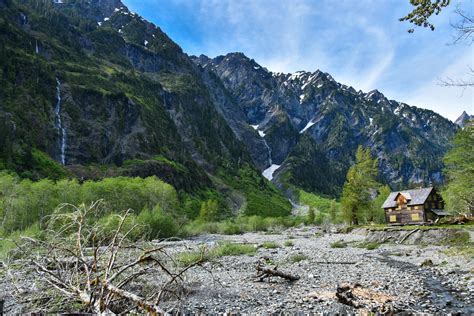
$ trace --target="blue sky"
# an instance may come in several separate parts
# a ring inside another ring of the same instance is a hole
[[[417,106],[431,109],[452,120],[456,119],[464,109],[470,114],[474,114],[474,95],[472,89],[449,88],[440,86],[440,80],[450,78],[467,78],[469,69],[474,63],[473,47],[463,43],[451,45],[455,34],[449,23],[457,21],[453,12],[457,4],[468,10],[473,10],[473,0],[456,0],[438,16],[431,20],[436,26],[435,32],[419,28],[412,34],[407,33],[410,24],[397,21],[411,10],[409,0],[182,0],[124,0],[125,5],[157,25],[182,47],[186,53],[196,55],[203,54],[213,57],[231,52],[242,52],[270,70],[280,72],[292,72],[300,70],[313,71],[317,69],[330,73],[336,80],[364,91],[378,89],[389,98]]]

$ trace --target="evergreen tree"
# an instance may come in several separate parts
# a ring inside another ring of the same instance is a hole
[[[442,195],[447,204],[449,210],[456,213],[463,214],[472,214],[474,209],[474,125],[471,121],[464,129],[458,131],[453,141],[454,146],[445,156],[445,166],[444,173],[447,178],[447,185]]]
[[[346,221],[354,225],[358,225],[360,221],[364,219],[364,213],[372,207],[371,202],[371,198],[372,194],[379,185],[376,180],[378,170],[377,161],[371,157],[370,149],[365,149],[361,146],[359,146],[356,152],[356,163],[349,169],[343,189],[343,193],[341,201],[343,216]]]

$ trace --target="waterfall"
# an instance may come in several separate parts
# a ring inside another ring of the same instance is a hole
[[[38,42],[36,39],[35,46],[35,53],[38,54],[39,52]]]
[[[266,178],[271,181],[273,179],[273,175],[276,170],[281,167],[281,165],[273,164],[272,157],[272,151],[265,138],[265,134],[263,131],[259,130],[259,125],[251,125],[252,128],[257,131],[259,135],[262,139],[266,148],[267,148],[268,156],[268,161],[269,167],[263,171],[262,175]]]
[[[66,131],[64,127],[63,126],[61,116],[61,83],[57,77],[56,80],[57,84],[56,89],[56,96],[57,102],[54,110],[55,116],[55,126],[58,132],[59,140],[58,142],[60,151],[60,163],[63,165],[67,164],[66,163],[66,157],[65,153],[66,147]]]
[[[268,154],[268,162],[270,166],[273,164],[272,157],[271,159],[272,153],[271,149],[270,147],[265,139],[266,138],[262,138],[264,142],[265,147],[266,146]]]

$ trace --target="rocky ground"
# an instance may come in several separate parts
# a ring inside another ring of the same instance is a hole
[[[302,227],[285,230],[277,234],[251,233],[230,236],[218,235],[207,235],[188,240],[171,241],[159,243],[166,246],[167,252],[173,256],[185,251],[196,249],[217,247],[224,242],[252,245],[257,251],[252,255],[223,256],[204,263],[202,267],[191,269],[184,277],[184,299],[178,301],[170,298],[160,304],[168,313],[187,312],[197,314],[269,314],[284,313],[363,314],[368,312],[385,313],[416,313],[474,315],[474,257],[448,254],[452,247],[431,245],[421,241],[434,239],[438,233],[424,233],[417,231],[404,238],[410,231],[399,231],[398,241],[403,239],[404,244],[397,243],[397,237],[394,231],[370,233],[362,229],[347,233],[323,233],[320,227]],[[275,276],[261,280],[256,277],[258,265],[299,277],[295,282]],[[369,240],[391,237],[390,241],[373,250],[359,246]],[[22,311],[6,295],[5,311]],[[0,281],[0,292],[8,291],[9,286]],[[29,277],[19,275],[16,279],[25,281]],[[155,281],[145,277],[143,281],[151,284]],[[334,248],[337,242],[345,248]],[[471,230],[471,241],[474,236]]]
[[[210,235],[200,237],[194,240],[170,243],[170,247],[178,249],[184,246],[193,248],[203,244],[213,247],[220,241],[254,244],[258,248],[256,255],[226,256],[205,264],[206,270],[213,270],[212,274],[199,268],[186,276],[189,291],[186,298],[178,305],[170,301],[166,304],[169,311],[183,310],[206,313],[249,313],[253,314],[290,313],[354,313],[357,309],[341,301],[335,294],[344,284],[354,287],[351,303],[361,310],[382,312],[383,311],[474,314],[474,258],[444,255],[445,246],[428,246],[385,244],[374,250],[355,247],[366,238],[361,232],[348,234],[322,234],[318,228],[288,229],[280,234],[249,233],[233,236]],[[299,280],[291,282],[275,276],[260,283],[255,277],[257,262],[265,262],[267,267],[278,266],[278,270],[299,276]],[[331,243],[342,241],[349,243],[346,248],[332,248]],[[261,246],[266,242],[275,242],[279,248],[267,249]],[[285,246],[285,242],[290,240],[293,246]]]

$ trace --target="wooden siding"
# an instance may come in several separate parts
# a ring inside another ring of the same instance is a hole
[[[386,212],[386,222],[389,224],[404,224],[415,223],[417,224],[426,222],[425,221],[425,219],[423,210],[407,211],[397,211],[399,210],[395,211]]]
[[[433,222],[439,217],[430,210],[433,209],[444,209],[444,202],[441,196],[433,189],[424,203],[419,205],[408,205],[410,202],[400,193],[396,198],[396,202],[397,206],[392,208],[385,208],[385,213],[386,223],[390,225],[411,224],[421,224],[427,222]]]

